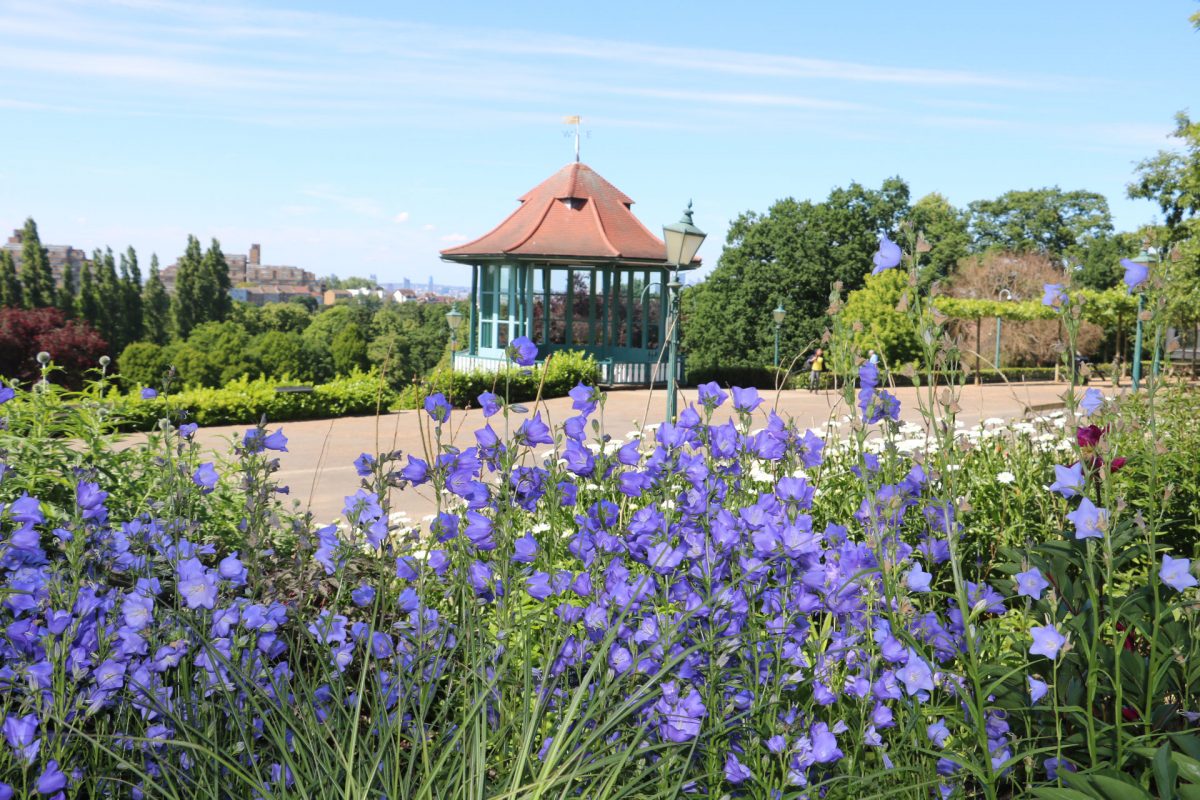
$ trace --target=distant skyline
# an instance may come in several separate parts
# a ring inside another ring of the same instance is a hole
[[[0,226],[12,230],[32,215],[47,243],[137,249],[144,274],[153,251],[164,267],[179,257],[189,232],[237,254],[260,242],[263,263],[298,266],[316,273],[463,285],[467,270],[440,262],[437,251],[484,234],[515,208],[518,197],[574,158],[568,115],[583,115],[582,159],[635,200],[634,213],[656,234],[693,199],[696,223],[710,234],[700,253],[708,269],[717,262],[730,220],[746,210],[764,212],[782,197],[817,200],[854,180],[872,188],[893,174],[909,182],[914,199],[938,190],[958,207],[1011,190],[1052,186],[1101,192],[1108,198],[1118,230],[1131,230],[1156,218],[1154,205],[1124,197],[1135,163],[1168,146],[1175,112],[1197,109],[1200,37],[1187,20],[1200,6],[1191,0],[973,3],[692,3],[679,8],[621,1],[590,5],[462,2],[453,7],[379,2],[198,3],[174,0],[0,0]]]

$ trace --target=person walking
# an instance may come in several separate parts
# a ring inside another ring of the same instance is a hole
[[[822,349],[817,348],[810,360],[810,367],[809,388],[810,392],[814,392],[821,388],[822,373],[825,369],[825,360]]]

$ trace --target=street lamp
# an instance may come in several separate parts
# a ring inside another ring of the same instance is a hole
[[[445,314],[445,318],[450,331],[451,339],[451,370],[453,370],[455,354],[457,349],[457,332],[462,322],[464,315],[455,308],[453,308]]]
[[[997,372],[1001,372],[1001,343],[1002,321],[1001,316],[997,315],[996,326],[996,339],[994,365]],[[1011,301],[1017,298],[1009,289],[1005,288],[999,291],[998,296],[1001,301]]]
[[[679,223],[663,226],[664,239],[666,247],[666,262],[673,267],[672,277],[667,286],[669,293],[669,308],[668,323],[670,334],[668,357],[667,419],[672,422],[676,419],[677,407],[677,382],[679,334],[679,300],[680,294],[679,269],[691,265],[699,248],[706,237],[705,233],[694,225],[692,219],[692,205],[690,201]]]
[[[1132,385],[1135,392],[1139,390],[1141,378],[1141,366],[1143,335],[1142,317],[1144,302],[1144,291],[1138,290],[1138,296],[1134,358],[1132,369]],[[1136,263],[1148,265],[1159,260],[1156,251],[1152,248],[1144,248],[1139,255],[1131,260]],[[1154,374],[1157,377],[1157,363],[1158,355],[1156,347]]]
[[[774,321],[775,329],[774,356],[774,365],[777,370],[780,364],[779,350],[780,342],[780,331],[786,312],[781,303],[773,310],[772,315]]]

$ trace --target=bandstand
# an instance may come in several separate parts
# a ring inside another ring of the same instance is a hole
[[[664,350],[668,312],[666,287],[672,266],[666,263],[666,245],[631,213],[632,200],[584,163],[574,162],[563,168],[521,197],[519,207],[493,230],[475,240],[441,252],[442,260],[471,266],[471,301],[466,348],[455,354],[455,369],[496,369],[504,363],[504,348],[513,338],[524,335],[537,343],[539,360],[559,350],[575,350],[591,354],[601,365],[603,378],[610,384],[647,384],[665,381],[667,361]],[[701,264],[697,258],[682,269],[694,269]]]

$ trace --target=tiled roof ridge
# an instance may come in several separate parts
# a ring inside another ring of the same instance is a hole
[[[632,213],[633,200],[583,162],[571,162],[519,197],[520,205],[499,224],[483,235],[468,242],[442,251],[442,256],[455,261],[473,256],[492,257],[498,256],[570,258],[606,260],[625,259],[643,262],[663,260],[666,246]]]
[[[614,245],[609,237],[602,219],[599,212],[598,206],[593,202],[587,203],[591,208],[591,213],[594,220],[601,238],[611,251],[614,256],[622,255],[620,250]]]

